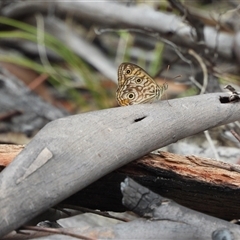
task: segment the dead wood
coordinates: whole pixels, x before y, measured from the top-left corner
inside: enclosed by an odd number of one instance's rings
[[[101,72],[107,77],[116,83],[117,83],[117,75],[116,77],[117,68],[113,65],[112,61],[107,58],[97,47],[92,44],[88,42],[82,37],[73,32],[73,30],[68,27],[64,22],[59,19],[55,18],[46,18],[44,19],[46,31],[50,33],[63,42],[67,46],[71,49],[78,55],[88,62]]]
[[[203,47],[195,41],[196,35],[193,28],[184,22],[180,18],[173,14],[160,12],[154,10],[147,7],[128,7],[120,4],[104,2],[99,1],[94,4],[90,2],[73,2],[57,0],[53,2],[31,1],[18,2],[13,5],[7,6],[1,10],[2,16],[18,19],[31,16],[32,15],[40,12],[46,15],[49,11],[49,9],[54,9],[56,14],[60,16],[65,15],[70,15],[76,19],[82,21],[87,21],[104,27],[104,29],[111,27],[134,29],[147,29],[151,33],[157,33],[176,44],[190,48],[197,49]],[[204,25],[203,30],[205,43],[208,48],[229,59],[234,59],[232,52],[233,49],[234,35],[223,31],[218,32],[218,29],[211,26]]]
[[[223,94],[209,94],[160,102],[152,104],[136,105],[126,107],[109,109],[81,114],[53,121],[44,127],[15,159],[0,175],[0,215],[4,216],[0,221],[1,229],[0,234],[1,236],[20,226],[45,210],[87,186],[108,173],[158,148],[169,144],[185,137],[219,125],[235,121],[240,118],[240,106],[238,102],[222,104],[218,98]]]
[[[2,169],[11,163],[14,158],[23,150],[24,146],[22,145],[15,145],[1,144],[0,147],[0,169]]]
[[[30,136],[40,129],[49,122],[55,119],[69,115],[62,109],[57,108],[46,102],[35,94],[16,77],[11,74],[6,70],[4,68],[0,68],[0,93],[1,97],[0,106],[0,132],[12,132],[23,133]]]
[[[152,192],[148,189],[139,185],[128,177],[121,185],[121,190],[123,194],[123,204],[136,213],[142,216],[148,217],[154,225],[152,229],[148,229],[149,234],[155,234],[150,237],[155,240],[159,237],[162,239],[212,239],[212,235],[217,230],[224,229],[232,235],[232,239],[239,239],[240,227],[234,224],[203,214],[191,210],[180,205],[169,199],[163,197]],[[154,228],[158,228],[156,222],[161,226],[162,224],[166,228],[154,233]],[[127,233],[135,239],[134,235],[138,233],[134,231]],[[170,222],[172,227],[166,226],[166,224]],[[144,239],[148,239],[146,233]],[[137,239],[141,239],[140,235]],[[179,224],[182,225],[180,228]]]
[[[78,34],[71,28],[67,25],[61,19],[50,17],[43,18],[45,31],[61,41],[73,51],[83,59],[88,62],[101,72],[107,77],[116,83],[117,83],[117,67],[101,52],[102,51]],[[11,38],[7,39],[0,39],[1,44],[14,47],[18,47],[22,52],[27,54],[32,55],[38,56],[39,50],[36,43],[27,41],[23,39],[18,39]],[[49,49],[46,49],[47,54],[48,58],[54,61],[60,61],[63,59],[54,52]],[[9,51],[4,51],[0,50],[2,55],[9,55]],[[36,27],[35,16],[31,24]]]
[[[187,54],[189,49],[195,49],[197,54],[202,58],[208,69],[212,69],[213,62],[217,62],[217,58],[211,56],[219,56],[229,59],[232,63],[236,62],[235,54],[238,57],[237,38],[233,32],[222,31],[219,25],[220,17],[215,22],[215,27],[210,26],[204,22],[199,29],[193,21],[188,23],[174,14],[166,13],[152,9],[143,7],[128,7],[121,4],[97,2],[94,4],[86,2],[68,2],[56,1],[52,2],[32,1],[20,1],[8,6],[2,7],[1,12],[2,16],[18,19],[36,26],[36,14],[43,14],[42,18],[45,30],[66,44],[69,48],[103,74],[116,83],[116,66],[105,56],[100,48],[93,43],[90,44],[87,40],[84,33],[80,36],[79,32],[74,26],[70,27],[64,24],[66,17],[71,16],[76,24],[81,24],[79,28],[94,29],[95,38],[104,42],[105,33],[111,32],[113,36],[115,31],[125,29],[130,32],[133,32],[137,40],[140,35],[145,35],[145,46],[158,41],[162,41],[167,46],[172,50],[172,53],[166,52],[167,57],[167,61],[172,62],[172,56],[177,54],[187,66],[189,70],[186,77],[193,75],[192,68],[194,64],[192,57]],[[31,55],[38,56],[38,49],[36,44],[23,39],[0,39],[1,45],[13,48],[17,48],[27,55]],[[213,91],[210,87],[214,81],[215,77],[211,74],[212,70],[208,72],[209,84],[202,90]],[[46,49],[48,58],[55,60],[60,58],[52,51]],[[222,66],[219,68],[215,68],[215,74],[222,77]],[[201,30],[202,41],[197,42],[197,35],[194,33]],[[184,79],[183,67],[176,68],[176,74],[181,73]],[[196,65],[196,73],[203,70]],[[180,50],[177,46],[183,46],[184,48]],[[53,8],[54,14],[49,14]],[[108,45],[108,52],[112,51]],[[195,16],[194,19],[199,19],[199,16]],[[188,16],[192,14],[188,10]],[[158,24],[163,22],[165,24]],[[195,78],[199,81],[198,77]]]
[[[51,232],[56,233],[51,237],[61,239],[68,239],[67,236],[56,235],[58,232],[67,233],[71,236],[83,235],[85,238],[110,239],[180,239],[178,240],[195,239],[209,240],[226,239],[239,240],[240,228],[239,226],[186,208],[169,199],[163,197],[138,184],[129,178],[121,183],[121,189],[123,196],[123,203],[127,208],[144,217],[125,223],[121,223],[106,227],[92,227],[86,222],[79,222],[78,227],[76,228],[53,229]],[[10,240],[21,239],[27,239],[32,236],[34,238],[34,232],[30,232],[28,236],[21,236],[12,234],[5,238]],[[42,236],[42,239],[51,239],[50,236],[45,236],[35,233],[35,236]]]
[[[69,204],[107,211],[122,211],[126,210],[121,203],[121,196],[119,186],[121,181],[127,176],[132,178],[161,195],[170,198],[179,203],[190,208],[227,220],[238,219],[240,216],[240,209],[238,205],[240,190],[240,165],[230,164],[196,156],[184,156],[160,151],[160,155],[154,154],[149,154],[105,176],[94,183],[63,201],[63,204]],[[23,150],[24,146],[6,145],[0,145],[0,165],[2,168],[8,165],[13,159],[18,154]],[[93,201],[89,201],[89,198],[96,199]]]
[[[240,165],[229,164],[209,159],[206,159],[194,156],[183,156],[162,151],[160,155],[154,154],[147,155],[115,171],[100,179],[86,188],[67,199],[62,203],[84,206],[105,211],[123,211],[127,210],[121,205],[121,195],[119,187],[121,181],[128,176],[157,193],[165,197],[172,199],[182,205],[195,210],[223,219],[228,220],[239,219],[240,215],[240,209],[238,204],[240,191]]]
[[[240,165],[229,164],[209,159],[202,158],[195,156],[183,156],[165,152],[161,152],[160,155],[154,154],[149,154],[105,176],[94,183],[63,201],[63,204],[69,204],[107,211],[124,211],[126,210],[121,203],[120,182],[127,176],[128,176],[159,194],[169,198],[183,205],[195,210],[215,216],[222,219],[231,220],[240,218],[240,211],[238,203],[240,191]],[[7,166],[13,159],[23,148],[23,146],[5,145],[0,145],[0,166]]]

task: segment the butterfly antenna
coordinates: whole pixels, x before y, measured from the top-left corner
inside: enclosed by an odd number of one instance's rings
[[[172,79],[175,79],[183,76],[181,75],[177,75],[177,76]]]
[[[165,82],[164,81],[163,87],[163,91],[167,90],[168,86],[169,85]],[[167,98],[167,92],[165,92],[164,95],[166,94],[166,99],[169,105],[171,106]],[[182,77],[182,75],[178,75],[173,78],[174,79],[181,77]],[[170,67],[170,65],[167,66],[167,71],[169,71]]]
[[[171,104],[169,103],[166,90],[168,89],[168,85],[166,81],[165,81],[162,86],[162,91],[163,95],[167,96],[166,97],[167,103],[168,101],[169,106],[171,106]],[[167,71],[169,71],[170,67],[170,65],[167,66]],[[165,78],[164,80],[166,80]]]

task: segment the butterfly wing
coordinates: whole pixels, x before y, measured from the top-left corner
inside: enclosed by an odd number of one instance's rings
[[[160,99],[163,89],[159,87],[153,79],[140,67],[134,64],[130,63],[123,63],[119,66],[118,73],[118,82],[117,97],[117,101],[119,105],[123,106],[142,103],[152,102],[156,99]]]
[[[125,62],[120,65],[118,69],[118,85],[121,86],[125,83],[128,78],[134,76],[140,76],[140,77],[144,75],[149,76],[147,77],[151,78],[148,74],[147,72],[146,72],[140,67],[132,63],[129,63]]]

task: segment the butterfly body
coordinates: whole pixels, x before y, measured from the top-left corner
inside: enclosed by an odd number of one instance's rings
[[[161,98],[162,92],[168,88],[166,84],[160,87],[156,83],[143,69],[136,65],[131,63],[123,63],[119,66],[118,73],[118,88],[116,93],[117,97],[117,101],[120,106],[124,106],[143,103],[150,103]]]

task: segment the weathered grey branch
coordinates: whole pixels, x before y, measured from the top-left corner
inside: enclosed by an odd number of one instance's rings
[[[140,157],[153,150],[167,145],[180,139],[216,126],[229,123],[240,119],[240,102],[235,102],[223,104],[218,100],[222,93],[216,93],[197,96],[154,103],[109,109],[87,113],[55,120],[44,127],[15,159],[0,175],[0,237],[20,226],[25,222],[44,211],[108,173]]]

